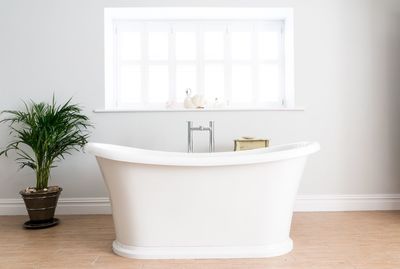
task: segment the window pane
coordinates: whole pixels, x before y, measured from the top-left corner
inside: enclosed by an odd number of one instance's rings
[[[186,89],[190,87],[192,95],[196,93],[197,86],[196,75],[197,77],[196,71],[196,67],[193,65],[179,65],[181,66],[177,66],[176,73],[176,94],[177,100],[178,102],[182,102],[186,96]]]
[[[278,102],[280,98],[280,90],[279,65],[273,65],[261,64],[259,67],[259,101],[264,102]]]
[[[276,60],[279,58],[279,54],[280,34],[277,32],[259,32],[258,41],[259,57],[263,60]]]
[[[204,35],[204,49],[205,59],[208,60],[222,60],[224,57],[224,32],[205,32]]]
[[[234,65],[232,68],[232,101],[235,103],[247,103],[252,101],[252,77],[251,66],[245,65]]]
[[[251,58],[251,33],[249,32],[232,32],[231,35],[232,56],[233,60],[247,60]]]
[[[120,80],[118,81],[120,82],[119,89],[120,89],[119,96],[119,102],[124,103],[141,102],[141,70],[140,66],[121,66]]]
[[[148,67],[149,73],[148,80],[148,94],[149,102],[157,102],[155,103],[161,102],[163,103],[168,101],[169,97],[169,77],[168,66],[154,65]]]
[[[169,49],[168,42],[168,33],[166,32],[149,32],[148,35],[148,47],[149,59],[152,60],[167,60],[168,58],[168,53]]]
[[[221,64],[207,64],[209,65],[205,65],[205,81],[204,85],[205,89],[205,96],[210,99],[221,98],[225,97],[224,96],[224,66]]]
[[[140,60],[141,58],[141,33],[139,32],[121,32],[119,36],[120,53],[122,61],[123,60]]]
[[[193,32],[176,32],[176,56],[178,60],[195,60],[196,58],[196,34]]]

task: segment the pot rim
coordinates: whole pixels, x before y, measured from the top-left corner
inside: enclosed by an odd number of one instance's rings
[[[58,186],[49,186],[47,191],[39,190],[41,191],[33,192],[29,193],[25,191],[25,189],[20,191],[19,194],[23,196],[32,196],[45,195],[59,193],[63,190],[62,188]],[[51,187],[53,187],[52,189],[50,190]],[[57,189],[54,188],[55,187],[57,187]]]

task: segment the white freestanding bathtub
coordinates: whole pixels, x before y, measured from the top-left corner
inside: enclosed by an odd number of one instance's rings
[[[284,254],[292,250],[293,244],[289,236],[294,202],[299,184],[308,155],[318,151],[319,147],[318,143],[303,142],[294,144],[237,152],[205,153],[184,153],[155,151],[105,144],[89,143],[86,150],[96,156],[110,195],[116,235],[116,239],[113,243],[113,249],[116,254],[131,258],[154,259],[205,258],[237,258],[270,257]]]

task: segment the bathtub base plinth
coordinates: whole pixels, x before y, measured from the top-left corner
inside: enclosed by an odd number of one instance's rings
[[[122,244],[115,240],[113,243],[113,251],[118,255],[129,258],[142,259],[207,259],[242,258],[263,258],[283,255],[289,252],[293,249],[293,242],[289,237],[287,241],[277,244],[262,246],[245,246],[233,247],[229,246],[225,247],[141,247],[129,246]]]

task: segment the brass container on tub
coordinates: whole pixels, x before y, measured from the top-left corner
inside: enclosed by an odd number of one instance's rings
[[[250,150],[253,149],[260,148],[264,148],[269,146],[269,140],[267,139],[261,139],[250,137],[242,137],[242,138],[234,140],[234,151]]]

